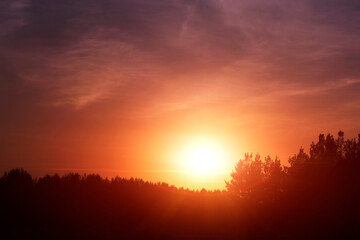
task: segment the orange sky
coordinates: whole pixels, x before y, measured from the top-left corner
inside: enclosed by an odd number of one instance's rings
[[[188,1],[183,0],[157,1],[134,0],[112,1],[81,0],[76,3],[52,0],[41,3],[34,0],[8,0],[0,5],[0,36],[0,170],[4,171],[14,167],[23,167],[36,175],[57,171],[63,173],[69,170],[84,172],[98,172],[105,176],[139,177],[152,181],[161,181],[192,188],[222,188],[235,162],[246,152],[257,152],[262,155],[279,156],[283,163],[302,146],[306,149],[320,132],[336,134],[341,128],[347,137],[355,137],[360,130],[360,62],[358,1],[285,1],[258,0]],[[216,141],[225,153],[222,168],[216,175],[202,176],[187,172],[179,159],[179,152],[199,137]]]

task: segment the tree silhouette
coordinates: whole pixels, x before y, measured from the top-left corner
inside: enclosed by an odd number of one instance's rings
[[[0,231],[4,239],[149,239],[282,239],[313,239],[332,238],[345,239],[347,234],[354,239],[360,235],[358,230],[360,211],[358,207],[360,200],[360,139],[345,139],[341,130],[336,139],[331,135],[320,134],[318,140],[310,144],[309,154],[302,147],[296,155],[289,157],[289,166],[283,167],[276,156],[273,160],[269,155],[262,159],[260,155],[246,154],[236,164],[231,174],[231,180],[225,183],[227,191],[210,191],[205,189],[195,191],[176,187],[163,182],[154,183],[135,178],[127,179],[118,177],[108,180],[96,174],[84,175],[69,173],[63,176],[55,174],[33,179],[29,173],[22,169],[14,169],[4,174],[0,179]]]
[[[240,197],[248,197],[251,195],[252,198],[258,200],[266,195],[269,198],[273,198],[278,192],[281,188],[281,184],[283,177],[283,169],[278,158],[273,159],[269,156],[266,157],[264,161],[262,161],[260,155],[256,154],[254,158],[252,154],[245,153],[244,159],[240,159],[235,165],[235,169],[231,174],[232,179],[229,181],[231,182],[225,181],[227,190],[234,195]],[[268,196],[269,194],[273,197]]]

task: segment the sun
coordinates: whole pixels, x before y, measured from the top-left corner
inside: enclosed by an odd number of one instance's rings
[[[221,160],[218,151],[214,148],[210,146],[202,145],[203,146],[198,146],[190,150],[188,153],[187,159],[190,170],[197,173],[203,174],[212,173],[216,172],[216,171],[221,164]]]
[[[179,160],[182,164],[182,170],[190,173],[198,175],[213,174],[218,174],[223,172],[226,166],[227,158],[228,158],[226,152],[220,143],[214,140],[207,138],[198,138],[196,139],[192,139],[183,147],[178,156]]]

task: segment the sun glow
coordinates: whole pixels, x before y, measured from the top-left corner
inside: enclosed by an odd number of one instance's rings
[[[203,145],[190,150],[187,157],[188,164],[189,166],[194,172],[203,174],[206,173],[214,173],[221,163],[220,157],[218,152],[213,148],[209,146]]]
[[[187,145],[182,149],[178,155],[178,159],[177,161],[181,162],[181,168],[185,171],[189,173],[200,175],[209,174],[223,174],[226,169],[228,161],[227,153],[220,143],[210,139],[206,138],[191,139]]]

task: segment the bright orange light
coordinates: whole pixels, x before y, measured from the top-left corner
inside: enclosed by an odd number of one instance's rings
[[[182,171],[193,174],[200,175],[219,174],[223,174],[227,167],[228,163],[228,155],[227,153],[220,143],[208,138],[203,137],[201,138],[192,139],[178,152],[176,161],[180,162],[181,167]]]
[[[203,174],[206,173],[213,173],[221,164],[221,160],[218,151],[212,147],[204,145],[202,146],[198,146],[193,149],[190,149],[189,153],[188,154],[187,159],[189,166],[194,172]]]

